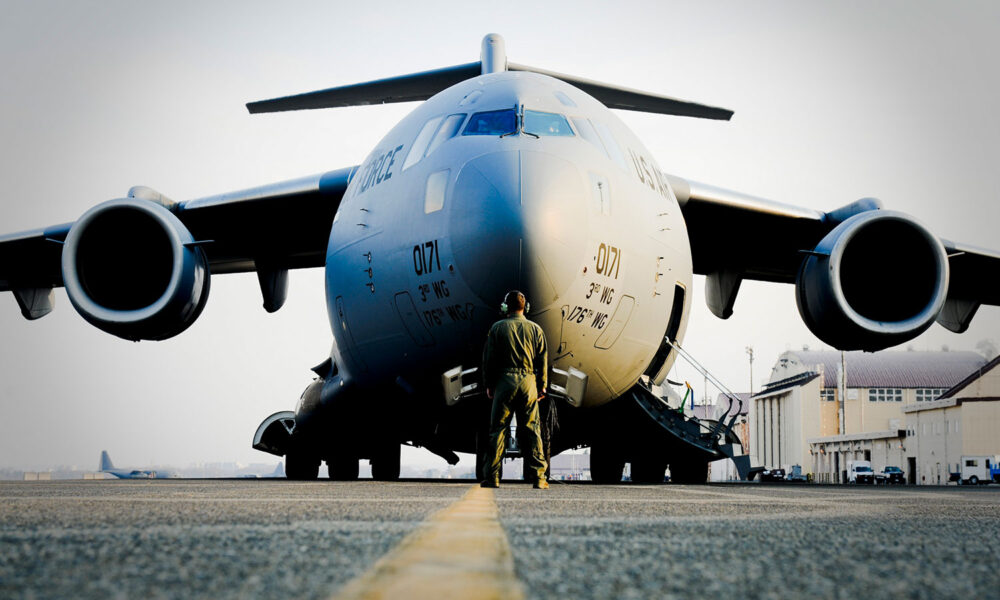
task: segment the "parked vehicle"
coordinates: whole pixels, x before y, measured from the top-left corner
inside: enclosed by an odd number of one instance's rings
[[[995,474],[1000,475],[1000,468],[997,464],[997,457],[981,456],[961,456],[960,469],[958,480],[959,485],[973,485],[989,483],[994,480]]]
[[[905,482],[904,472],[899,467],[893,466],[887,466],[883,468],[883,470],[875,475],[877,484],[904,484]]]
[[[763,482],[770,482],[785,481],[785,470],[781,468],[776,468],[774,469],[766,469],[760,473],[760,480]]]
[[[801,466],[796,464],[790,467],[790,472],[786,475],[786,480],[792,482],[808,482],[808,476],[802,472]]]
[[[875,477],[870,461],[864,460],[857,460],[855,461],[848,461],[847,466],[847,479],[848,483],[859,484],[875,484]]]

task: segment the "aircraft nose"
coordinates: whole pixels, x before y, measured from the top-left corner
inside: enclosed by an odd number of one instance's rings
[[[555,155],[532,150],[509,150],[484,155],[468,161],[459,173],[454,190],[450,218],[452,248],[456,264],[464,280],[486,305],[498,304],[507,290],[517,288],[525,292],[537,311],[554,303],[564,294],[576,277],[584,259],[586,239],[587,200],[582,175],[574,164]]]

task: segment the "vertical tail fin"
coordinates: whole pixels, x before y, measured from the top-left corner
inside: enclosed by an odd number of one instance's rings
[[[114,466],[106,450],[103,450],[101,454],[99,469],[101,471],[108,471],[114,469]]]

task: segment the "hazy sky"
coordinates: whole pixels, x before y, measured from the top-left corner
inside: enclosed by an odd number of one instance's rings
[[[1000,76],[1000,4],[990,2],[684,3],[547,3],[383,3],[32,1],[1,1],[0,31],[0,234],[74,220],[93,204],[124,195],[130,186],[143,183],[179,201],[356,164],[414,104],[250,116],[242,105],[247,101],[474,61],[485,33],[503,34],[511,61],[726,107],[737,112],[729,123],[620,112],[620,116],[645,142],[666,172],[794,204],[828,211],[868,195],[916,216],[943,237],[1000,249],[998,195]],[[332,342],[324,306],[321,270],[293,272],[288,303],[277,315],[264,313],[254,275],[216,276],[207,308],[192,329],[167,342],[128,343],[86,325],[58,289],[56,312],[37,322],[23,321],[11,294],[0,294],[0,467],[96,466],[102,448],[119,463],[133,466],[218,461],[269,462],[275,458],[249,448],[258,422],[274,411],[291,409]],[[745,283],[730,321],[719,321],[706,310],[699,277],[685,346],[737,392],[750,385],[745,345],[755,346],[754,387],[765,381],[778,354],[790,348],[822,346],[799,321],[791,286]],[[910,344],[916,349],[973,349],[981,339],[1000,341],[1000,309],[982,308],[970,332],[958,337],[937,326]],[[691,380],[701,396],[701,376],[681,364],[671,378]],[[409,453],[405,461],[429,461]]]

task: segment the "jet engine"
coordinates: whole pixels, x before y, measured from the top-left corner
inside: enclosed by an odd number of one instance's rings
[[[796,295],[799,312],[810,330],[824,342],[839,349],[875,351],[906,342],[926,330],[935,320],[945,302],[949,281],[948,257],[941,242],[922,225],[910,216],[898,212],[877,210],[864,212],[850,217],[827,234],[802,263],[796,281]]]
[[[206,256],[182,222],[167,208],[156,202],[130,197],[99,204],[84,214],[69,230],[62,253],[62,276],[70,301],[83,318],[103,331],[128,340],[164,340],[180,333],[195,321],[203,309],[209,295],[210,273]]]

